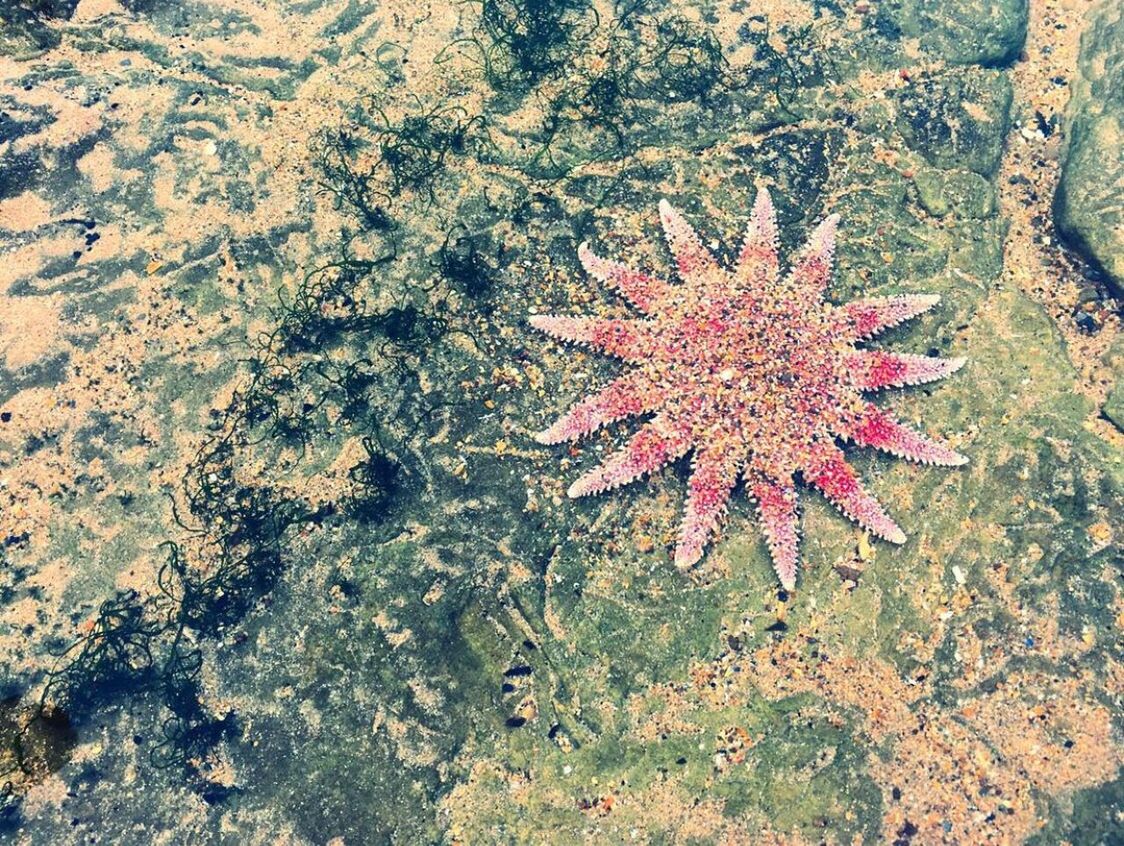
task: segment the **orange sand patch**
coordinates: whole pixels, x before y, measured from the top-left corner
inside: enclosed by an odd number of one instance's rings
[[[60,350],[59,340],[61,333],[60,314],[63,304],[61,296],[49,296],[12,298],[0,295],[0,360],[7,369],[16,370],[48,354]]]
[[[0,200],[0,229],[7,229],[14,232],[25,232],[30,231],[48,222],[51,218],[51,204],[44,198],[32,192],[28,191],[11,198]]]

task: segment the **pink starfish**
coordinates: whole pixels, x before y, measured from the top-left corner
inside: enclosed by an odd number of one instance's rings
[[[839,437],[925,464],[962,465],[967,458],[902,424],[862,397],[862,393],[942,379],[961,367],[965,361],[855,348],[856,343],[924,312],[939,301],[936,295],[902,295],[829,305],[823,299],[831,275],[838,216],[832,215],[819,225],[787,274],[780,274],[775,214],[768,191],[760,190],[735,267],[722,267],[688,223],[666,200],[659,203],[660,217],[683,284],[675,285],[595,255],[583,242],[577,256],[588,273],[619,291],[646,319],[533,316],[531,325],[562,340],[594,347],[633,366],[600,392],[578,403],[536,439],[547,444],[575,440],[613,421],[654,412],[621,450],[581,477],[568,490],[574,498],[625,484],[693,452],[686,509],[674,557],[681,569],[695,565],[723,519],[732,490],[741,478],[756,504],[774,565],[784,588],[794,588],[798,564],[796,473],[852,520],[892,543],[903,543],[906,535],[863,486],[835,439]]]

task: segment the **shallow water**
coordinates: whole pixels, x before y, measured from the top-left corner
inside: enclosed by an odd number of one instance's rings
[[[0,649],[0,769],[4,770],[0,841],[18,843],[1115,843],[1123,838],[1121,711],[1121,349],[1113,267],[1095,234],[1058,240],[1052,203],[1070,134],[1065,104],[1092,62],[1088,3],[854,2],[681,3],[509,0],[439,3],[57,0],[18,3],[0,25]],[[566,490],[639,428],[620,422],[574,444],[545,445],[532,438],[575,402],[606,385],[629,365],[534,331],[531,315],[637,316],[581,266],[577,248],[677,281],[656,203],[670,199],[721,262],[732,263],[759,190],[772,194],[786,269],[822,218],[841,217],[827,301],[938,293],[940,305],[860,346],[968,360],[948,379],[879,394],[877,405],[968,457],[965,467],[930,467],[846,444],[846,459],[908,537],[894,546],[844,517],[800,475],[800,568],[794,591],[781,590],[747,485],[739,484],[703,559],[687,573],[672,563],[694,462],[686,456],[628,486],[576,500]],[[1087,84],[1093,112],[1112,104],[1101,88]]]

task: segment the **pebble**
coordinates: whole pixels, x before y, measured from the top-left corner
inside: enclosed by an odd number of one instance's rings
[[[1097,331],[1099,326],[1096,320],[1092,315],[1085,312],[1081,312],[1076,316],[1075,321],[1080,330],[1091,333]]]

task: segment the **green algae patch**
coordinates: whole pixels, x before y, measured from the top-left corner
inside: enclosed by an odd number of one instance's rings
[[[623,737],[607,737],[569,752],[539,748],[524,766],[505,770],[477,765],[466,783],[452,793],[444,811],[452,835],[470,842],[504,839],[530,843],[553,837],[606,844],[638,836],[651,840],[690,838],[705,843],[739,831],[787,831],[811,838],[824,829],[869,840],[875,832],[860,822],[875,819],[881,806],[878,791],[865,775],[865,755],[852,739],[846,721],[806,712],[803,696],[772,704],[759,699],[683,721],[666,712],[675,707],[659,701],[655,692],[651,703],[642,699],[629,705],[634,727]]]

